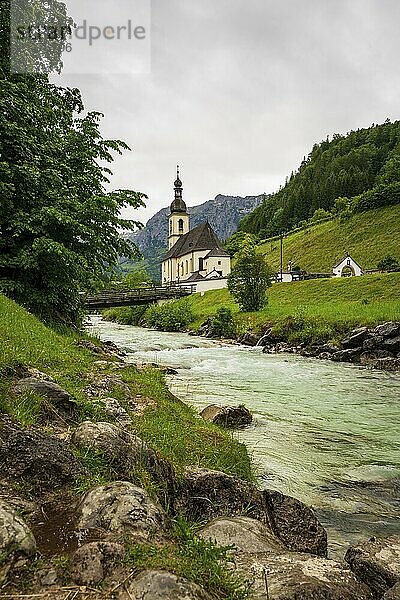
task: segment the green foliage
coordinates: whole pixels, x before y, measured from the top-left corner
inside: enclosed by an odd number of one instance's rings
[[[210,326],[210,333],[212,337],[221,338],[233,339],[236,335],[236,328],[231,309],[224,307],[219,307],[216,314],[212,319]]]
[[[396,270],[400,269],[400,266],[399,261],[392,256],[388,255],[378,263],[377,268],[378,269],[382,271]]]
[[[342,218],[346,218],[349,210],[353,212],[400,203],[400,120],[353,131],[345,136],[335,134],[332,138],[315,145],[307,158],[305,157],[298,170],[279,191],[265,198],[262,204],[242,220],[239,227],[240,231],[255,234],[265,239],[278,234],[282,231],[291,231],[303,221],[307,221],[319,209],[329,212],[333,210],[342,213]],[[351,203],[351,209],[345,205],[344,199],[355,199]]]
[[[3,39],[0,46],[0,66],[3,75],[0,81],[0,290],[28,307],[43,319],[57,321],[76,322],[83,303],[80,292],[94,291],[101,286],[105,272],[117,263],[120,255],[136,257],[136,248],[121,237],[120,230],[134,229],[138,223],[120,218],[120,210],[127,205],[135,209],[143,204],[144,195],[128,190],[107,191],[111,172],[108,165],[112,162],[115,153],[120,154],[129,149],[125,143],[118,140],[103,140],[100,131],[101,114],[96,112],[85,113],[79,90],[58,87],[49,83],[47,77],[34,75],[24,76],[10,74],[7,68],[9,47]],[[4,32],[9,20],[9,2],[0,4],[0,28]],[[25,1],[34,8],[39,3]],[[65,6],[50,1],[50,6]]]
[[[257,243],[258,239],[255,235],[241,231],[237,231],[228,238],[224,245],[225,249],[232,257],[245,248],[249,248],[254,247]]]
[[[193,319],[193,315],[187,302],[184,301],[179,303],[169,302],[164,304],[158,305],[155,304],[147,309],[144,315],[144,320],[148,326],[163,331],[183,331]]]
[[[142,322],[144,315],[146,311],[149,307],[149,305],[137,305],[139,306],[127,307],[118,307],[107,309],[102,311],[102,315],[103,319],[108,321],[115,322],[120,324],[137,326]]]
[[[238,258],[228,277],[228,289],[240,306],[243,311],[258,311],[266,302],[266,290],[271,284],[270,278],[271,274],[269,269],[263,257],[255,252],[254,248],[241,251],[238,256]]]
[[[42,406],[44,401],[43,397],[33,391],[29,391],[19,395],[14,395],[5,389],[2,395],[0,392],[0,412],[3,412],[11,416],[24,427],[30,426],[36,423],[41,412]],[[5,387],[3,383],[2,387]]]
[[[153,282],[150,276],[145,267],[142,265],[134,268],[127,273],[123,274],[119,274],[115,273],[109,283],[107,284],[106,289],[112,290],[121,289],[134,289],[152,286]]]
[[[216,599],[233,600],[244,600],[249,597],[250,591],[248,585],[237,576],[234,570],[230,569],[230,551],[233,546],[218,546],[210,540],[204,540],[196,535],[191,526],[182,519],[176,519],[173,530],[174,543],[168,544],[161,547],[147,544],[137,544],[129,546],[126,558],[126,562],[138,569],[159,569],[168,571],[195,583],[204,588]]]
[[[315,211],[313,215],[309,221],[312,224],[322,220],[331,218],[333,214],[321,208],[320,208]]]

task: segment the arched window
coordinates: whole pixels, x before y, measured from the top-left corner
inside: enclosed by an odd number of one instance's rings
[[[179,233],[183,233],[184,224],[183,219],[179,219],[178,223],[178,227]]]
[[[199,260],[199,271],[205,270],[204,269],[204,258],[200,257]]]
[[[185,269],[185,273],[188,274],[188,260],[186,260]]]

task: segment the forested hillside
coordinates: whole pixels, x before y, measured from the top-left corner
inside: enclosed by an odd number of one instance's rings
[[[304,159],[297,173],[292,173],[285,186],[276,193],[266,197],[263,203],[241,221],[239,229],[256,234],[265,239],[281,232],[290,230],[312,217],[316,211],[322,216],[326,212],[356,212],[400,203],[400,120],[393,123],[388,121],[383,124],[351,132],[345,136],[334,134],[332,140],[327,140],[315,145],[308,157]]]

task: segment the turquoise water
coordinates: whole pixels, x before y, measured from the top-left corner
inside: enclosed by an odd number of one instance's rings
[[[281,354],[263,355],[260,348],[221,345],[215,342],[182,334],[170,334],[97,321],[94,327],[102,338],[112,340],[129,352],[128,361],[155,362],[178,368],[178,374],[169,378],[170,389],[178,396],[200,409],[211,403],[230,404],[244,404],[254,413],[255,425],[235,434],[247,446],[259,473],[260,484],[294,496],[314,506],[329,535],[332,555],[342,552],[344,547],[362,537],[400,533],[400,375],[367,370],[360,367]]]

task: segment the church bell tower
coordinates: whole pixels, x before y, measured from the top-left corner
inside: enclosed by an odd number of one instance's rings
[[[181,236],[189,232],[189,215],[184,201],[182,196],[183,188],[179,175],[179,166],[177,166],[177,178],[174,184],[174,191],[175,195],[174,200],[170,206],[169,224],[168,243],[169,250],[171,249]]]

